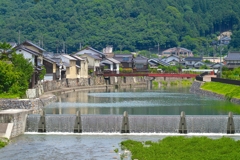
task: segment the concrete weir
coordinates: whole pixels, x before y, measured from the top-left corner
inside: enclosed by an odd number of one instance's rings
[[[28,114],[31,114],[32,112],[32,110],[24,109],[7,109],[9,110],[4,110],[0,111],[0,137],[4,137],[9,139],[20,135],[24,133],[25,131],[26,121]]]

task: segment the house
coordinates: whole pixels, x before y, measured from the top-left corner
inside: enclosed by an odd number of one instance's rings
[[[101,71],[100,63],[102,59],[96,55],[89,53],[84,53],[84,54],[80,56],[82,58],[87,60],[88,62],[88,72],[94,74],[92,75],[97,75],[102,74],[102,69]]]
[[[192,57],[193,55],[192,51],[189,50],[185,48],[179,47],[173,47],[175,48],[170,48],[166,50],[165,49],[162,53],[162,56],[167,56],[174,55],[184,57]]]
[[[230,43],[231,39],[231,38],[227,36],[224,36],[219,39],[219,44],[226,45],[228,45]]]
[[[193,67],[197,69],[201,68],[201,66],[207,65],[203,62],[201,61],[196,62],[193,66]]]
[[[38,58],[38,63],[41,64],[42,64],[43,58],[43,52],[45,52],[45,50],[39,46],[35,44],[30,41],[26,40],[28,41],[23,42],[22,45],[31,50],[37,52],[40,56]]]
[[[183,65],[185,65],[185,66],[190,68],[194,68],[194,65],[198,62],[202,62],[202,57],[188,57],[184,58],[183,62],[184,61]]]
[[[220,69],[222,65],[223,68],[224,64],[222,63],[215,63],[209,66],[211,67],[209,68],[214,69]]]
[[[77,60],[69,55],[65,54],[61,54],[63,55],[60,55],[62,59],[63,64],[66,68],[66,78],[69,79],[74,79],[78,78],[78,69],[76,65],[76,62]]]
[[[44,55],[46,56],[43,56],[43,66],[44,66],[46,70],[46,73],[44,77],[45,82],[47,80],[51,81],[52,80],[56,80],[57,78],[57,70],[59,67],[58,65],[57,67],[57,62],[52,59],[48,55]]]
[[[149,58],[148,63],[150,66],[150,68],[158,68],[158,66],[169,66],[169,64],[164,61],[160,60],[162,59],[152,58],[154,59],[150,59]]]
[[[134,66],[134,70],[137,71],[148,71],[148,58],[147,58],[143,56],[138,56],[135,58],[133,58]]]
[[[178,65],[180,62],[181,61],[179,56],[174,55],[170,55],[170,56],[162,58],[161,61],[162,61],[169,64],[170,65]]]
[[[104,65],[104,72],[110,73],[114,73],[119,74],[119,66],[121,63],[115,59],[113,58],[105,58],[104,60],[99,63],[102,65]]]
[[[240,67],[240,52],[229,52],[227,56],[227,57],[224,58],[225,63],[227,68],[231,69],[235,68]]]
[[[42,69],[43,59],[43,53],[45,50],[33,43],[29,41],[26,41],[14,47],[13,49],[15,49],[17,54],[21,54],[23,55],[25,59],[29,59],[33,65],[34,67],[34,74],[32,75],[31,82],[29,88],[33,88],[36,85],[38,80],[39,80],[39,77],[38,77]]]
[[[203,57],[203,61],[207,61],[206,60],[211,62],[212,63],[220,63],[221,57]]]
[[[80,56],[84,55],[85,54],[89,54],[93,55],[102,59],[105,58],[105,54],[91,47],[87,47],[83,49],[73,54],[73,55]]]
[[[71,55],[71,56],[77,60],[76,63],[77,69],[78,67],[78,74],[77,78],[88,78],[88,60],[80,57],[79,56]]]
[[[115,54],[113,58],[119,61],[120,63],[121,61],[121,67],[125,69],[131,69],[132,71],[133,67],[133,55],[131,54]]]

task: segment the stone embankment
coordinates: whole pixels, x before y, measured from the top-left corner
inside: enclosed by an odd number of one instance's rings
[[[214,93],[210,91],[203,90],[202,91],[201,86],[204,82],[200,81],[194,81],[190,89],[191,94],[192,93],[201,95],[209,97],[213,97],[223,100],[227,100],[225,96],[220,94]],[[230,101],[233,103],[238,104],[240,104],[240,99],[232,98]]]
[[[15,109],[32,109],[34,114],[38,114],[40,113],[42,108],[47,105],[57,100],[57,94],[63,94],[67,92],[71,92],[76,91],[83,89],[89,89],[104,88],[108,87],[109,88],[119,86],[117,87],[121,87],[146,86],[146,79],[143,77],[111,77],[107,79],[103,77],[91,77],[93,78],[79,79],[66,80],[56,81],[48,81],[41,83],[40,83],[33,89],[29,89],[27,93],[28,99],[0,99],[0,110]]]

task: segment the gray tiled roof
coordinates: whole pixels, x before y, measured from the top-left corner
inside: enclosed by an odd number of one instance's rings
[[[15,49],[18,50],[23,50],[27,52],[36,56],[40,56],[40,54],[39,53],[29,49],[26,47],[22,45],[17,46]]]
[[[188,61],[201,61],[202,59],[202,57],[187,57],[183,60]]]
[[[84,53],[87,55],[95,59],[100,60],[101,60],[101,58],[90,53]]]
[[[35,44],[30,41],[26,40],[28,41],[23,42],[22,44],[26,43],[31,45],[37,48],[42,51],[46,51],[44,49]]]
[[[225,60],[240,60],[240,52],[231,52],[229,54],[228,52],[227,58],[226,56]]]

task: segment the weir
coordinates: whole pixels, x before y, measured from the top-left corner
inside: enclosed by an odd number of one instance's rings
[[[183,112],[181,112],[180,116],[176,115],[129,115],[125,110],[123,116],[119,115],[81,115],[79,110],[75,115],[66,115],[68,114],[56,115],[49,114],[43,115],[28,115],[27,119],[26,128],[26,132],[60,132],[83,133],[178,133],[182,134],[193,133],[222,133],[229,134],[240,133],[240,116],[233,116],[230,111],[228,116],[222,115],[187,115]]]

